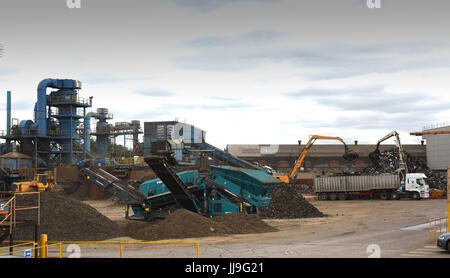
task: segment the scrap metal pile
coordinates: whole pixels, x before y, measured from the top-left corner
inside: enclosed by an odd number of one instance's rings
[[[386,150],[376,155],[370,155],[370,161],[368,166],[362,170],[362,173],[367,174],[394,173],[399,171],[399,160],[400,162],[399,151],[396,149],[392,149],[390,150]],[[424,173],[428,177],[427,181],[430,187],[431,188],[435,188],[444,189],[446,186],[446,175],[438,172],[434,172],[426,166],[426,162],[421,158],[413,156],[405,152],[405,159],[409,173]]]

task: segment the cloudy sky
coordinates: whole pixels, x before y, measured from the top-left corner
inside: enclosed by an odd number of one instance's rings
[[[424,126],[450,121],[450,16],[450,1],[426,0],[381,0],[381,9],[369,9],[365,0],[133,0],[81,0],[81,8],[68,9],[66,0],[0,0],[0,43],[4,49],[0,59],[0,130],[6,127],[5,115],[6,89],[13,92],[13,118],[32,119],[37,87],[40,80],[47,78],[68,78],[83,81],[81,96],[93,96],[94,109],[106,106],[114,116],[114,121],[155,121],[180,119],[205,130],[208,143],[222,147],[228,144],[296,144],[297,140],[306,141],[311,134],[338,136],[349,142],[373,143],[393,129],[401,133],[403,143],[418,143],[419,137],[408,136],[410,131],[421,131]]]

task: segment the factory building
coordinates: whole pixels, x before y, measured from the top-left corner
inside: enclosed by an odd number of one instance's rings
[[[146,156],[161,150],[166,149],[165,145],[167,140],[176,148],[172,149],[178,157],[178,151],[184,148],[184,144],[199,144],[204,142],[206,132],[205,131],[187,123],[181,123],[177,121],[158,121],[156,122],[144,122],[144,140],[143,155]]]
[[[369,160],[369,153],[375,151],[376,145],[366,144],[356,144],[354,145],[348,145],[349,149],[357,153],[360,157],[356,160],[351,162],[343,159],[344,149],[344,145],[332,144],[317,144],[313,145],[304,161],[303,167],[305,173],[316,174],[320,174],[323,172],[356,172],[368,166]],[[247,145],[231,144],[227,146],[228,153],[253,163],[258,163],[269,166],[277,171],[284,172],[291,170],[305,145],[267,145],[261,144]],[[407,153],[425,160],[426,158],[426,146],[422,144],[404,144],[403,147]],[[386,144],[380,146],[380,151],[396,149],[395,145]]]

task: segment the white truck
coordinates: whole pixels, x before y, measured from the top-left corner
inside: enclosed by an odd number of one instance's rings
[[[398,174],[359,175],[351,176],[323,176],[314,178],[314,186],[315,192],[318,196],[319,200],[345,200],[351,197],[356,197],[361,199],[378,198],[385,200],[392,199],[409,198],[414,200],[418,200],[422,198],[429,198],[429,185],[426,184],[426,175],[421,173],[407,173],[403,185]]]

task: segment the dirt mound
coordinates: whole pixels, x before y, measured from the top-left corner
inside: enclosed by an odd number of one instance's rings
[[[302,196],[301,191],[294,185],[283,184],[279,186],[270,194],[272,198],[270,205],[259,209],[259,213],[260,217],[265,218],[278,218],[283,219],[302,218],[321,217],[326,216],[311,204]]]
[[[89,205],[64,195],[53,192],[42,192],[41,197],[41,222],[38,234],[47,234],[50,241],[100,241],[125,236],[140,240],[150,241],[177,238],[202,237],[220,235],[261,233],[277,231],[276,229],[266,224],[255,215],[230,214],[208,218],[181,208],[163,219],[152,222],[145,222],[129,220],[124,220],[117,222],[111,220]],[[16,229],[15,240],[34,240],[34,227],[21,227]],[[33,206],[37,204],[37,195],[32,195],[17,196],[17,206]],[[17,220],[36,220],[37,210],[16,211]]]
[[[63,189],[64,194],[69,197],[80,201],[89,200],[89,188],[87,184],[86,183],[82,183],[78,181],[74,182],[70,182],[59,183],[59,184]]]
[[[81,202],[53,192],[43,192],[41,195],[41,222],[39,230],[39,234],[47,234],[49,239],[53,241],[77,241],[81,240],[86,241],[100,241],[120,236],[121,232],[119,226],[113,221],[101,214],[94,208]],[[34,229],[30,227],[16,229],[15,240],[34,240]],[[27,195],[17,196],[17,205],[23,206],[26,205],[33,205],[37,204],[36,195]],[[16,211],[17,220],[36,220],[36,210],[27,210],[25,211]]]
[[[128,222],[124,228],[124,234],[133,238],[143,240],[156,240],[176,238],[200,237],[231,234],[242,234],[272,232],[277,230],[266,224],[254,215],[230,214],[208,218],[184,209],[179,209],[162,220],[153,223],[137,222]]]
[[[231,213],[224,215],[213,217],[213,221],[219,224],[223,224],[231,228],[231,234],[243,234],[260,233],[273,232],[278,230],[268,225],[255,215],[249,215],[237,213]]]

